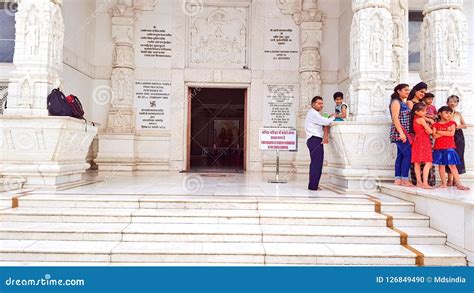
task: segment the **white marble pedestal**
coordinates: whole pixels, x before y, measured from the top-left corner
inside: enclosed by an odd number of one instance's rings
[[[347,192],[365,193],[377,188],[376,183],[384,181],[393,180],[394,174],[394,164],[396,156],[396,150],[389,140],[389,134],[390,124],[381,122],[345,122],[335,122],[330,131],[330,144],[325,149],[327,164],[326,170],[330,178],[330,185],[340,190]]]
[[[135,134],[99,134],[99,148],[98,155],[95,161],[98,166],[99,171],[137,171],[137,142]]]
[[[97,133],[97,127],[85,123],[85,121],[68,117],[38,117],[16,116],[5,116],[0,119],[0,147],[1,151],[0,160],[1,174],[6,178],[25,179],[24,187],[29,188],[39,187],[44,188],[55,188],[80,182],[83,174],[90,166],[86,161],[86,157],[93,139]]]

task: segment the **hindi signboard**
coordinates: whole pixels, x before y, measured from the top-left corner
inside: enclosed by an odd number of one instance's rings
[[[136,126],[137,130],[142,130],[161,131],[170,129],[171,95],[171,82],[167,81],[149,81],[137,80],[135,83],[135,106],[137,111],[136,120]]]
[[[260,150],[270,150],[275,151],[273,150],[286,151],[297,151],[297,129],[277,129],[261,128],[259,132],[260,142]]]

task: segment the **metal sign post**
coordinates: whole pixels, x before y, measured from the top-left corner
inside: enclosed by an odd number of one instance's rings
[[[287,179],[280,179],[280,151],[290,151],[297,152],[297,130],[290,128],[261,128],[259,136],[260,142],[260,149],[266,151],[276,151],[276,172],[275,179],[268,180],[269,183],[287,183]]]
[[[287,180],[280,180],[279,174],[280,168],[279,169],[280,161],[280,151],[278,148],[276,151],[276,174],[275,179],[269,179],[268,182],[271,183],[287,183]]]

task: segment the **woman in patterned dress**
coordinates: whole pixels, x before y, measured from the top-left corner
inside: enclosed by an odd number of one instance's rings
[[[400,84],[395,87],[394,92],[391,97],[390,110],[392,121],[390,133],[390,140],[397,145],[397,157],[395,163],[395,177],[394,184],[411,187],[415,186],[409,181],[409,174],[411,162],[411,145],[408,139],[408,134],[410,130],[411,111],[404,101],[408,96],[409,92],[409,85],[405,84]]]

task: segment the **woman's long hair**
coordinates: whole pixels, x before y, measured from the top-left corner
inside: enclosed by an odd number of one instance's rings
[[[423,110],[425,107],[426,109],[426,104],[425,104],[421,102],[414,104],[414,105],[411,112],[410,123],[410,133],[411,133],[415,134],[414,125],[414,121],[416,116],[416,112]]]
[[[399,84],[394,88],[394,92],[391,96],[391,101],[392,103],[394,99],[395,100],[402,101],[402,100],[399,95],[398,91],[399,91],[405,88],[410,87],[408,86],[410,85],[406,84],[401,83],[403,84]]]
[[[427,90],[427,84],[423,82],[420,82],[414,86],[410,92],[407,100],[411,101],[412,100],[413,100],[415,96],[417,91],[419,91],[423,89]]]

